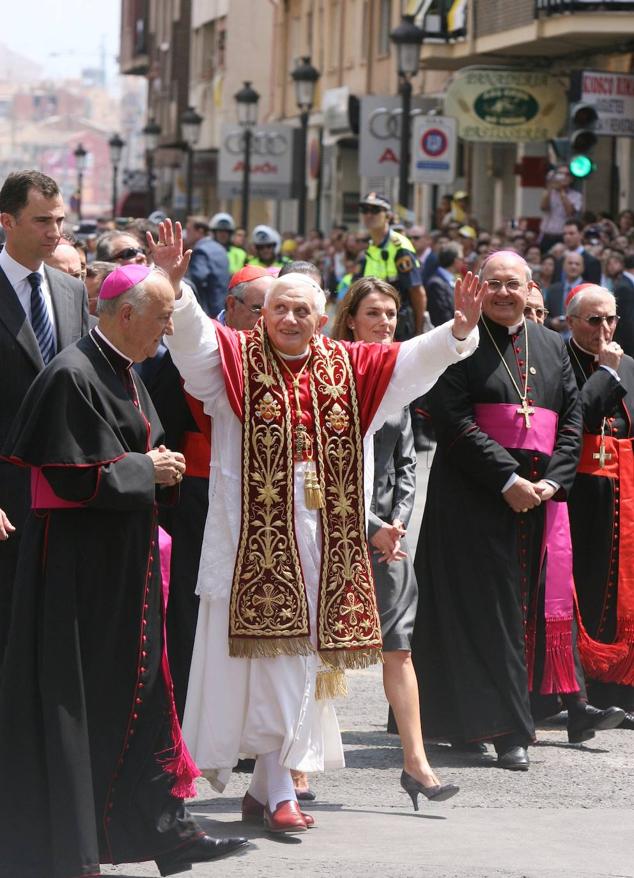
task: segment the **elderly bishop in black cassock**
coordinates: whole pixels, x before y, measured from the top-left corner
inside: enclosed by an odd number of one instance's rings
[[[488,283],[480,326],[481,345],[473,357],[448,369],[425,399],[437,433],[438,445],[430,475],[426,508],[415,563],[420,595],[412,652],[421,688],[421,714],[426,734],[462,745],[493,741],[502,768],[528,770],[527,747],[535,738],[529,693],[564,695],[568,706],[570,739],[619,721],[619,717],[590,715],[575,645],[572,557],[565,499],[574,479],[581,444],[581,414],[577,387],[564,343],[557,334],[523,318],[530,277],[528,266],[518,254],[501,250],[484,263],[480,276]]]
[[[30,468],[33,507],[24,532],[17,572],[15,603],[0,691],[0,774],[5,792],[0,803],[0,878],[72,878],[99,875],[99,864],[155,859],[162,875],[171,875],[241,847],[245,839],[212,839],[204,834],[184,806],[184,798],[195,794],[194,779],[199,773],[183,742],[176,714],[164,638],[164,611],[157,531],[157,489],[177,486],[185,469],[184,457],[161,446],[163,431],[147,391],[130,366],[155,353],[163,332],[170,333],[175,292],[166,274],[137,264],[117,268],[105,281],[100,294],[100,319],[89,335],[60,353],[36,379],[25,399],[2,453],[10,462]]]

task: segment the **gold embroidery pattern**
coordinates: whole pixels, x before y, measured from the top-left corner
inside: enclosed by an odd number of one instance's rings
[[[335,403],[332,408],[325,417],[325,420],[329,427],[337,433],[341,433],[347,430],[349,423],[349,418],[345,411],[342,408],[339,403]]]
[[[281,413],[279,404],[274,400],[271,394],[267,392],[257,404],[255,407],[255,412],[258,417],[268,423],[279,418]]]
[[[337,408],[336,418],[325,416],[316,434],[321,486],[326,498],[326,508],[322,510],[323,554],[319,607],[318,627],[320,656],[325,663],[334,667],[364,667],[378,660],[382,642],[373,580],[365,535],[365,503],[363,489],[363,450],[356,390],[347,351],[323,338],[320,346],[326,349],[324,358],[316,358],[311,389],[315,411],[319,410],[317,389],[325,401],[322,411],[331,399],[338,399],[329,414]],[[344,422],[353,428],[340,436],[340,427]]]
[[[260,325],[250,338],[241,336],[244,401],[241,534],[231,595],[230,654],[241,657],[312,653],[310,639],[306,591],[294,531],[294,467],[291,436],[291,410],[286,385]],[[309,378],[315,428],[317,477],[327,505],[320,511],[322,527],[322,563],[318,603],[318,648],[323,662],[331,668],[363,667],[380,660],[381,636],[373,582],[366,541],[363,484],[363,451],[357,396],[346,349],[324,338],[313,342],[314,363]]]
[[[268,366],[272,358],[266,356],[265,339],[261,336],[258,344],[249,343],[245,335],[241,340],[245,401],[245,421],[252,429],[243,429],[243,494],[241,534],[232,587],[230,625],[230,654],[239,657],[310,653],[308,610],[299,557],[294,537],[293,508],[286,499],[293,496],[293,461],[290,441],[290,408],[281,376],[272,375]],[[254,423],[251,417],[253,411],[265,423]],[[250,376],[256,376],[252,385]]]

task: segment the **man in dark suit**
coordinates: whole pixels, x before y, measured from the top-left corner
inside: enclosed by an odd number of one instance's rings
[[[209,236],[209,227],[205,217],[188,217],[186,229],[186,245],[193,250],[188,271],[188,279],[193,282],[197,298],[205,312],[211,317],[216,317],[224,307],[229,278],[229,263],[226,249],[220,244]]]
[[[571,250],[565,254],[563,261],[563,272],[560,280],[551,284],[545,291],[544,295],[546,307],[550,313],[546,323],[547,327],[561,333],[568,337],[569,330],[565,315],[567,297],[571,290],[583,282],[583,257],[575,251]]]
[[[614,290],[613,290],[617,305],[617,312],[620,319],[614,334],[614,339],[623,349],[628,356],[634,357],[634,256],[629,255],[624,258],[617,278],[615,278]],[[622,257],[618,256],[615,258],[620,262]],[[616,251],[612,251],[611,260]]]
[[[44,264],[56,248],[65,216],[62,197],[55,181],[44,174],[30,170],[9,174],[0,191],[0,220],[7,242],[0,255],[0,370],[5,379],[0,404],[0,445],[4,441],[26,392],[37,375],[59,350],[76,341],[88,331],[88,313],[85,287],[81,281]],[[0,460],[0,664],[3,656],[10,617],[11,598],[21,533],[30,505],[30,492],[27,471]]]
[[[583,246],[583,240],[582,231],[583,225],[579,220],[573,219],[569,219],[564,223],[563,240],[567,251],[577,252],[583,257],[583,267],[582,276],[583,282],[591,283],[600,285],[602,272],[600,261],[587,250]],[[563,267],[563,261],[558,264],[555,273],[554,281],[558,281],[562,280]]]
[[[427,294],[427,306],[431,321],[434,326],[439,326],[451,318],[446,315],[453,313],[453,308],[455,277],[458,271],[460,257],[460,253],[456,245],[448,244],[439,251],[437,267],[426,283],[425,287]]]

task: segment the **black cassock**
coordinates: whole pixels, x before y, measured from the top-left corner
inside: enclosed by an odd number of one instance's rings
[[[530,322],[515,335],[491,321],[485,321],[520,388],[528,366],[528,402],[559,414],[554,454],[503,448],[476,426],[473,405],[479,403],[520,405],[518,395],[481,319],[479,348],[473,356],[449,367],[424,400],[435,427],[438,443],[430,474],[426,505],[415,561],[419,600],[412,653],[419,681],[423,727],[427,736],[460,741],[477,741],[513,733],[529,743],[534,737],[534,725],[531,717],[526,649],[527,623],[544,614],[539,561],[544,523],[543,506],[518,516],[506,503],[501,492],[513,472],[534,482],[544,477],[562,486],[556,497],[563,500],[574,479],[580,444],[581,419],[577,388],[564,343],[556,333]],[[538,635],[533,690],[539,691],[540,644]],[[526,331],[528,335],[529,356],[526,364]]]
[[[160,524],[172,537],[169,598],[167,608],[167,643],[177,711],[182,721],[185,704],[198,612],[199,599],[195,592],[208,506],[210,450],[189,407],[181,378],[166,348],[162,346],[155,357],[145,361],[137,367],[155,406],[165,430],[167,448],[181,450],[186,456],[187,470],[180,486],[180,496],[178,504],[161,508]],[[193,459],[189,450],[203,448],[206,459]]]
[[[611,478],[579,472],[569,497],[569,510],[574,553],[574,575],[582,620],[589,635],[599,642],[612,643],[617,635],[617,611],[619,556],[619,529],[618,524],[619,482]],[[571,340],[571,363],[581,392],[584,432],[600,436],[602,423],[606,417],[605,435],[621,440],[634,437],[634,358],[624,354],[618,369],[619,381],[605,369],[598,368],[593,355],[585,353]],[[589,687],[593,703],[605,706],[616,704],[630,710],[634,707],[634,687],[590,681]],[[624,520],[621,525],[632,527],[634,523]]]
[[[8,649],[0,687],[0,775],[3,787],[0,808],[0,877],[7,878],[69,878],[99,874],[99,862],[123,862],[152,859],[189,842],[201,834],[180,798],[190,785],[194,771],[180,739],[164,652],[162,594],[157,537],[154,467],[145,452],[162,441],[162,427],[141,380],[132,379],[121,358],[94,333],[60,353],[35,382],[26,397],[2,454],[31,467],[41,480],[33,493],[36,500],[23,536]],[[55,508],[62,500],[80,507]],[[47,484],[57,498],[46,500]]]

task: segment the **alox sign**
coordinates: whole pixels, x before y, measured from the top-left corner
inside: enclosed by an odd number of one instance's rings
[[[448,87],[444,99],[444,113],[458,120],[459,135],[463,140],[491,142],[526,142],[547,140],[557,136],[566,122],[568,104],[563,84],[546,72],[501,68],[469,67],[456,73]]]

